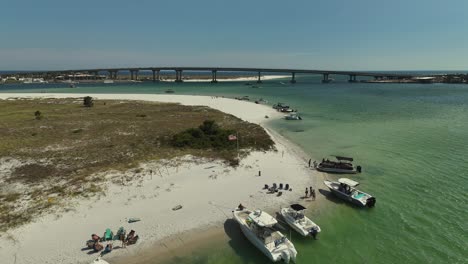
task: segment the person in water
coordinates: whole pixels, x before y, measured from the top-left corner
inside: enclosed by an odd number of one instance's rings
[[[316,241],[317,237],[318,231],[316,227],[315,226],[313,227],[312,228],[310,232],[311,235]]]

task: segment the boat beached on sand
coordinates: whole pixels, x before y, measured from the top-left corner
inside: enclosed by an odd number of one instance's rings
[[[292,113],[288,115],[285,115],[284,119],[285,118],[287,120],[302,120],[302,117],[296,113]]]
[[[354,188],[360,184],[355,181],[345,178],[340,178],[337,182],[325,180],[324,183],[330,190],[336,196],[341,199],[349,202],[361,207],[370,207],[368,208],[374,207],[376,202],[376,198],[370,195]]]
[[[295,262],[297,254],[297,252],[293,244],[280,232],[273,229],[273,225],[277,224],[277,220],[267,213],[260,210],[252,211],[242,207],[240,207],[233,211],[233,217],[239,224],[242,231],[249,241],[265,254],[271,261],[276,262],[282,260],[287,263],[291,261]]]
[[[293,204],[288,208],[281,208],[280,215],[283,217],[287,224],[304,237],[309,236],[315,237],[321,230],[319,226],[308,218],[308,217],[304,215],[305,207],[299,204]]]
[[[356,166],[356,167],[352,164],[353,158],[340,156],[333,156],[338,160],[336,161],[331,161],[327,159],[323,159],[321,163],[320,162],[316,168],[317,170],[323,172],[331,173],[352,174],[361,173],[362,169],[361,166]]]

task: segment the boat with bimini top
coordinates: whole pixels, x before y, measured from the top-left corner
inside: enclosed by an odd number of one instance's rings
[[[286,208],[281,208],[280,215],[283,217],[287,224],[300,234],[305,237],[307,236],[311,236],[315,238],[317,234],[321,231],[320,227],[306,216],[304,213],[306,209],[305,207],[299,204],[293,204]]]
[[[361,191],[357,190],[355,187],[359,185],[359,183],[350,179],[346,178],[340,178],[337,182],[325,180],[324,183],[330,190],[334,195],[341,199],[349,202],[361,207],[370,207],[368,208],[374,207],[376,202],[376,198],[371,195]]]
[[[290,240],[280,232],[274,229],[273,226],[277,224],[277,220],[267,213],[260,210],[251,211],[241,206],[233,211],[233,218],[239,223],[241,230],[250,242],[254,245],[273,262],[281,261],[282,259],[286,264],[291,261],[295,262],[297,254],[297,252],[294,246]]]

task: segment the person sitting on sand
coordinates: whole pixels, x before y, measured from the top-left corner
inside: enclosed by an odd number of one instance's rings
[[[113,246],[112,243],[108,243],[105,248],[103,252],[101,252],[101,256],[103,256],[105,254],[109,253],[113,250]]]
[[[241,210],[244,210],[246,208],[240,203],[238,207],[240,211]]]

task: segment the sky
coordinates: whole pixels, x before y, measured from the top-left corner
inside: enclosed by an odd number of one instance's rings
[[[208,0],[150,1],[92,0],[69,1],[43,0],[39,1],[3,0],[1,4],[0,27],[0,70],[56,70],[94,68],[170,66],[205,66],[289,68],[333,70],[468,70],[468,0],[462,0],[296,0],[282,1]]]

